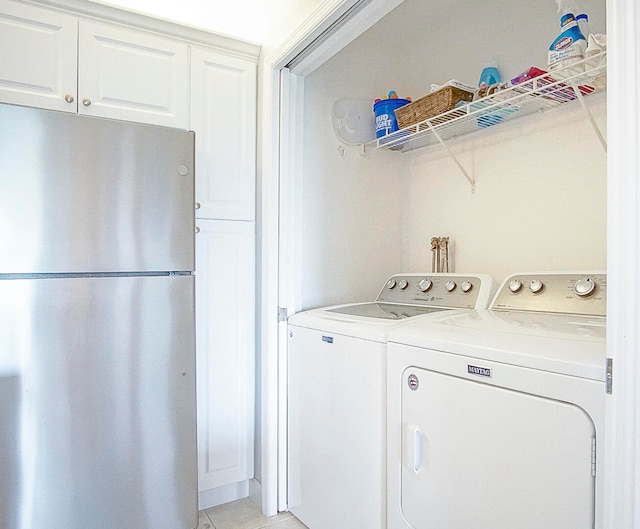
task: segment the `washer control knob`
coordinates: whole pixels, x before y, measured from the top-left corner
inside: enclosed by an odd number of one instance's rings
[[[543,289],[544,285],[542,281],[538,279],[536,279],[531,281],[529,285],[529,289],[532,293],[536,294],[541,292]]]
[[[391,289],[395,288],[397,284],[396,280],[392,278],[391,280],[390,278],[386,284],[386,288]]]
[[[422,279],[419,283],[418,287],[420,291],[425,292],[429,291],[432,288],[433,284],[432,280],[428,278]]]
[[[518,292],[522,289],[523,285],[521,281],[517,279],[515,279],[510,282],[508,286],[509,290],[513,293],[517,293]]]
[[[573,291],[577,296],[582,297],[587,297],[591,295],[595,292],[596,288],[596,282],[591,278],[584,278],[577,281],[574,285]]]
[[[404,280],[400,280],[398,284],[398,287],[402,290],[406,289],[408,285],[408,281],[403,279]]]
[[[462,291],[462,292],[467,293],[471,291],[473,287],[473,285],[472,283],[468,281],[464,281],[461,285],[460,287]]]
[[[445,283],[445,288],[447,292],[451,292],[454,291],[457,285],[456,285],[455,281],[451,280],[450,280]]]

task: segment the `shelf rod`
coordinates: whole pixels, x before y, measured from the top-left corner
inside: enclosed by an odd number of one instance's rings
[[[427,125],[434,136],[438,141],[443,148],[449,155],[453,160],[459,169],[470,184],[471,186],[471,193],[475,195],[476,189],[476,185],[475,180],[471,177],[455,155],[449,148],[441,137],[437,131],[433,126],[430,121],[427,121]]]
[[[591,112],[588,107],[580,90],[572,79],[571,81],[571,85],[574,92],[589,120],[595,133],[597,136],[606,154],[607,151],[607,143]]]

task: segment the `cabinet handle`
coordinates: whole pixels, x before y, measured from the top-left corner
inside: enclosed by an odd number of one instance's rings
[[[83,98],[82,103],[85,106],[90,106],[92,102],[91,101],[89,98]]]
[[[196,234],[200,232],[200,229],[197,225],[195,228],[195,232]]]
[[[201,204],[198,202],[196,202],[195,205],[195,209],[198,210],[201,208]]]
[[[64,96],[64,100],[68,103],[73,103],[74,101],[75,100],[73,95],[69,94],[68,94]]]

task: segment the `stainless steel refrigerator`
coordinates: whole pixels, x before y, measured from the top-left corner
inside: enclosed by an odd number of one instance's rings
[[[194,133],[170,129],[0,104],[0,529],[31,529],[49,527],[56,529],[189,529],[198,525],[195,419],[194,250]]]

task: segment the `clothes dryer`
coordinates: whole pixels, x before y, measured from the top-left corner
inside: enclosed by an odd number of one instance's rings
[[[288,508],[311,529],[385,529],[386,521],[386,340],[389,332],[408,322],[444,313],[460,313],[487,306],[492,294],[492,279],[479,274],[400,274],[388,280],[374,302],[342,305],[316,309],[294,315],[289,320],[288,367]]]
[[[519,274],[505,280],[488,309],[409,323],[388,335],[388,529],[514,529],[602,529],[603,450],[606,377],[605,326],[606,278],[605,274]]]

